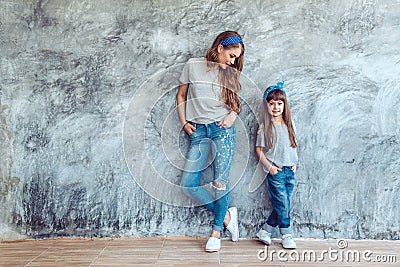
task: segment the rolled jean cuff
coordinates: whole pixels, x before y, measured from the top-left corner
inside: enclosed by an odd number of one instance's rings
[[[212,230],[218,231],[222,231],[223,229],[223,227],[221,226],[213,225],[212,228]]]
[[[265,223],[262,228],[269,233],[272,233],[274,231],[275,227],[272,226],[266,223]]]
[[[291,227],[287,227],[289,228],[279,228],[281,234],[284,235],[288,234],[292,234],[292,232]]]

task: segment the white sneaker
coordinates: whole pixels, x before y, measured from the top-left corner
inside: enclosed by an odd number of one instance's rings
[[[296,244],[291,234],[284,234],[286,235],[282,235],[282,244],[283,248],[288,249],[296,249]]]
[[[263,229],[260,229],[256,235],[259,239],[261,241],[267,245],[271,245],[272,241],[271,240],[271,233],[270,233]]]
[[[218,252],[220,250],[221,246],[221,239],[219,238],[214,237],[210,237],[207,242],[205,247],[205,251],[210,252]]]
[[[228,209],[228,211],[230,215],[230,221],[226,228],[230,232],[231,236],[231,240],[236,243],[239,239],[238,219],[238,214],[237,209],[236,207],[232,207]]]

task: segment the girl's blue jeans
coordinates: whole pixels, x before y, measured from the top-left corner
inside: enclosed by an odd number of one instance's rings
[[[227,128],[217,125],[218,122],[207,124],[201,124],[191,123],[197,129],[189,137],[190,143],[181,183],[183,192],[203,206],[214,213],[214,220],[212,229],[218,231],[223,230],[223,223],[229,204],[230,195],[229,190],[229,175],[236,138],[236,131],[234,126]],[[212,196],[209,191],[200,185],[200,179],[209,162],[212,162],[213,172],[214,170],[213,187],[215,196]],[[219,184],[217,188],[215,183]]]
[[[283,166],[281,171],[280,171],[275,175],[268,174],[267,177],[266,182],[272,204],[273,209],[267,220],[266,224],[264,224],[263,229],[271,233],[274,227],[279,226],[280,232],[282,235],[287,234],[291,234],[290,221],[290,213],[292,193],[293,193],[295,182],[294,173],[290,167]]]

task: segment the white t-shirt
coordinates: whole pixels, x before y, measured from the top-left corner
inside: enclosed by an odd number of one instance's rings
[[[257,134],[256,146],[263,147],[263,151],[267,159],[272,162],[276,165],[281,168],[284,166],[290,166],[297,165],[298,160],[297,149],[292,147],[291,148],[291,144],[286,124],[275,125],[276,133],[276,142],[273,148],[271,149],[266,148],[265,141],[264,130],[264,126],[262,123],[259,127]],[[269,171],[264,168],[264,171]]]
[[[210,69],[207,65],[205,58],[192,58],[186,63],[179,79],[180,83],[189,85],[186,104],[186,120],[196,123],[203,124],[207,124],[221,120],[229,114],[230,110],[221,100],[221,89],[218,80],[218,69]]]

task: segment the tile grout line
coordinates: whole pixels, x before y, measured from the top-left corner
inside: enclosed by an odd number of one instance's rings
[[[218,265],[221,266],[221,259],[220,255],[221,251],[221,246],[220,249],[217,253],[218,253]],[[223,239],[220,237],[221,243],[219,244],[223,245],[221,244]]]
[[[158,264],[158,262],[160,258],[160,256],[164,247],[165,242],[166,238],[167,237],[163,237],[163,242],[161,246],[161,248],[159,252],[158,256],[156,260],[155,265],[156,267]]]
[[[91,264],[94,264],[97,259],[99,259],[99,257],[105,250],[109,244],[109,243],[113,241],[111,240],[109,241],[108,241],[104,247],[98,254],[91,262],[89,265],[89,267],[93,265]]]
[[[48,246],[46,250],[42,251],[40,254],[35,257],[29,262],[25,265],[23,266],[26,267],[30,265],[30,264],[41,256],[50,249],[51,246]],[[51,243],[54,244],[54,242]]]

